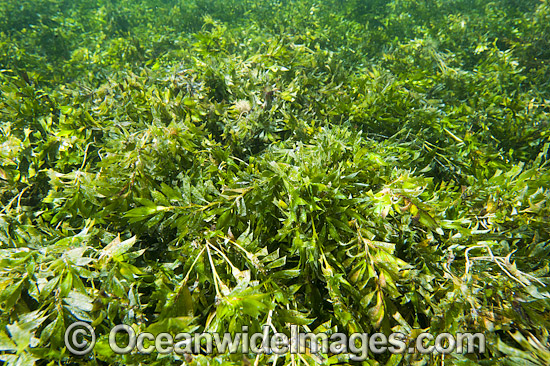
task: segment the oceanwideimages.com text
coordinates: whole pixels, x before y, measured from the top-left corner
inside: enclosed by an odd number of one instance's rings
[[[389,352],[393,354],[406,353],[417,353],[427,354],[434,353],[447,354],[452,352],[473,354],[472,353],[485,353],[485,336],[481,333],[443,333],[436,335],[421,333],[414,339],[410,339],[406,334],[397,332],[388,335],[381,333],[355,333],[348,335],[341,333],[302,333],[296,325],[290,325],[290,334],[275,332],[271,332],[269,327],[265,326],[262,332],[250,333],[247,326],[242,327],[242,331],[234,334],[226,333],[161,333],[137,332],[128,325],[121,324],[112,328],[109,334],[109,346],[116,354],[126,354],[134,352],[148,354],[155,352],[163,354],[173,353],[182,354],[216,353],[293,354],[313,353],[318,354],[351,354],[351,358],[358,361],[365,360],[370,352],[377,354]],[[96,339],[95,331],[87,322],[76,322],[67,328],[65,335],[65,344],[68,350],[76,355],[84,355],[92,352]]]

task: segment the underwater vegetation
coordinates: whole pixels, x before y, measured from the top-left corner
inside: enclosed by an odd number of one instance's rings
[[[0,359],[6,365],[318,365],[515,365],[546,366],[550,364],[550,153],[550,5],[548,0],[318,0],[4,0],[0,11]],[[246,325],[249,332],[261,332],[265,325],[288,334],[292,324],[315,333],[404,333],[412,339],[419,333],[483,333],[487,339],[485,353],[369,353],[364,361],[353,360],[351,353],[264,354],[114,353],[108,344],[110,328],[125,323],[138,332],[238,332]],[[90,354],[75,357],[65,346],[64,331],[77,320],[91,324],[98,340]]]

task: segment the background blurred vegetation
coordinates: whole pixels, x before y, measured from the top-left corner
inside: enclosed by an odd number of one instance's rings
[[[413,337],[418,328],[430,333],[483,332],[487,338],[487,353],[470,355],[369,354],[366,365],[548,365],[550,217],[549,213],[550,7],[547,0],[415,0],[373,1],[144,0],[4,0],[0,11],[0,358],[8,365],[187,363],[192,365],[273,364],[355,364],[347,354],[294,356],[256,355],[114,355],[107,346],[109,328],[121,322],[150,332],[240,331],[242,324],[257,332],[269,320],[278,331],[288,333],[290,324],[298,324],[316,332],[403,332]],[[74,358],[63,345],[64,328],[78,320],[90,321],[100,339],[91,355]]]

